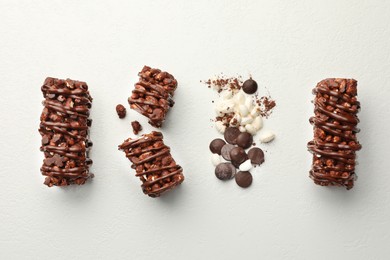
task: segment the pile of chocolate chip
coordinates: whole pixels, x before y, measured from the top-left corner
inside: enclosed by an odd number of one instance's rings
[[[250,172],[253,166],[260,166],[264,161],[264,153],[259,147],[253,147],[253,136],[247,132],[242,132],[236,127],[227,127],[224,134],[224,140],[219,138],[212,141],[209,146],[210,150],[213,154],[212,159],[213,164],[216,166],[215,171],[216,177],[221,180],[229,180],[234,177],[238,185],[243,188],[246,188],[250,186],[252,182],[252,175]],[[222,157],[226,161],[222,162]]]

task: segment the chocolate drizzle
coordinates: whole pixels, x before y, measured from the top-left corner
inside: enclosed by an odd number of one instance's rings
[[[149,118],[149,122],[152,126],[161,127],[169,108],[173,106],[174,102],[172,98],[177,87],[177,80],[170,74],[157,69],[153,69],[145,65],[141,72],[139,72],[139,82],[135,84],[135,88],[132,92],[132,96],[128,100],[130,107],[145,116]]]
[[[356,179],[355,169],[356,159],[356,151],[360,150],[361,146],[357,140],[356,134],[361,130],[356,127],[359,122],[357,115],[360,109],[360,104],[357,100],[357,81],[352,79],[346,79],[335,78],[331,79],[326,79],[318,83],[312,92],[315,96],[314,103],[315,107],[314,112],[315,115],[309,119],[314,129],[314,139],[308,143],[308,150],[313,153],[313,164],[310,172],[310,176],[316,184],[324,186],[332,185],[339,186],[345,186],[348,190],[352,188]]]
[[[133,163],[132,168],[136,170],[136,176],[139,177],[142,182],[141,186],[144,193],[152,197],[158,197],[164,192],[173,188],[184,181],[184,177],[182,173],[182,167],[175,162],[170,153],[170,148],[164,144],[162,133],[153,131],[152,133],[143,135],[137,139],[132,139],[130,138],[126,140],[119,146],[119,150],[123,150],[126,154],[126,157]]]
[[[44,108],[41,117],[41,121],[39,131],[42,137],[42,145],[40,149],[44,153],[45,159],[41,169],[42,175],[47,176],[44,183],[49,186],[63,186],[73,184],[84,184],[86,180],[93,177],[93,174],[89,173],[89,166],[93,163],[88,157],[88,152],[93,143],[89,141],[89,134],[88,129],[92,122],[89,118],[89,110],[91,106],[92,99],[89,93],[87,84],[85,82],[75,81],[69,79],[64,80],[47,77],[41,89],[45,99],[43,102]]]

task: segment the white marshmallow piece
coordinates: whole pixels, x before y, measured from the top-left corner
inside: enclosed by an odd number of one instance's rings
[[[222,112],[217,110],[216,108],[216,114],[218,117],[222,117],[226,114]]]
[[[252,123],[253,127],[257,130],[255,131],[259,131],[263,126],[263,121],[261,116],[256,116],[258,117],[255,117]]]
[[[212,154],[211,157],[211,161],[214,166],[216,166],[221,163],[221,159],[220,155],[216,154]]]
[[[249,112],[248,108],[244,105],[239,105],[239,111],[241,116],[244,117],[248,115],[249,113]]]
[[[241,132],[246,132],[247,131],[244,126],[239,126],[240,133]]]
[[[250,124],[253,122],[253,118],[249,115],[247,116],[242,118],[241,121],[241,125],[245,125]]]
[[[217,115],[219,115],[223,112],[221,112],[223,104],[221,100],[218,100],[215,104],[215,108],[214,106]]]
[[[243,104],[245,102],[245,98],[244,94],[240,91],[234,96],[234,100],[237,105]]]
[[[260,107],[257,105],[253,107],[250,113],[252,117],[255,117],[260,115]]]
[[[253,125],[251,124],[247,124],[245,127],[245,128],[247,131],[249,133],[253,135],[255,135],[257,132]]]
[[[250,160],[246,160],[246,161],[242,163],[239,167],[239,170],[242,171],[250,171],[252,169],[252,165]]]
[[[220,121],[216,121],[215,123],[215,127],[218,132],[224,134],[225,130],[226,130],[226,126]]]
[[[235,114],[231,120],[230,120],[229,124],[230,126],[234,126],[236,127],[240,125],[241,123],[241,116],[239,114]]]
[[[233,100],[224,100],[221,105],[221,107],[220,111],[224,113],[230,113],[234,111],[234,108],[235,104]]]
[[[245,105],[250,112],[253,108],[253,100],[251,96],[246,96],[245,103]]]
[[[272,132],[268,130],[264,131],[263,132],[260,136],[260,141],[263,143],[268,143],[275,139],[275,134]]]
[[[232,90],[228,89],[223,91],[220,93],[220,94],[223,99],[227,100],[232,98],[233,96]]]

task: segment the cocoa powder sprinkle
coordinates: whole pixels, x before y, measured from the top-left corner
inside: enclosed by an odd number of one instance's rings
[[[261,112],[261,116],[267,118],[271,115],[276,104],[275,100],[274,100],[269,96],[264,96],[259,99],[256,100],[256,103],[260,106]]]

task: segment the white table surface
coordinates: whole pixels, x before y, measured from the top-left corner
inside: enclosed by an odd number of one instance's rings
[[[0,4],[0,69],[1,89],[0,120],[1,124],[0,147],[0,259],[389,259],[390,247],[389,108],[390,88],[390,1],[163,1],[44,1],[2,0]],[[270,145],[262,146],[267,152],[266,163],[253,173],[254,181],[251,189],[241,189],[232,181],[224,183],[215,178],[214,169],[209,160],[208,142],[219,136],[209,121],[214,114],[211,101],[216,94],[198,82],[221,72],[230,75],[251,75],[276,98],[278,106],[264,126],[277,132],[277,139]],[[162,130],[176,160],[183,166],[186,179],[181,187],[159,199],[148,198],[141,191],[140,184],[123,153],[117,150],[117,145],[131,135],[130,120],[138,119],[147,131],[153,130],[135,111],[129,111],[125,120],[119,120],[115,113],[116,103],[126,104],[138,72],[145,64],[174,73],[180,84],[175,96],[176,105],[170,112]],[[94,162],[92,169],[96,176],[93,181],[81,187],[46,188],[39,170],[44,155],[40,152],[39,117],[42,110],[40,87],[46,76],[84,80],[88,83],[93,99],[91,134],[94,144],[91,156]],[[305,144],[312,138],[312,129],[307,120],[313,112],[311,90],[319,80],[329,77],[353,77],[359,81],[359,97],[362,104],[359,139],[364,147],[359,153],[358,180],[353,190],[347,191],[341,188],[325,188],[314,185],[307,175],[312,161]]]

